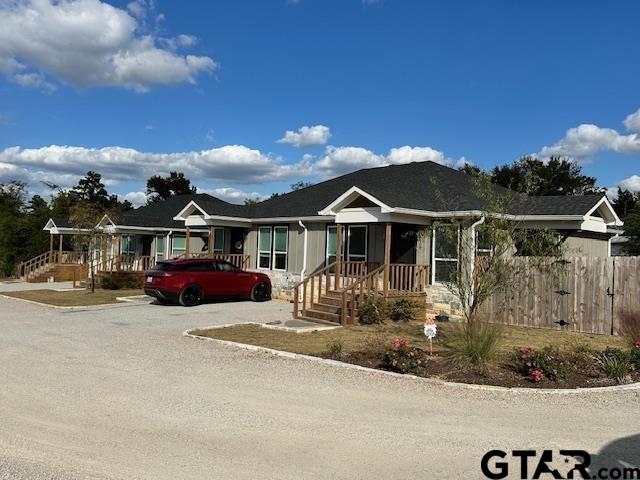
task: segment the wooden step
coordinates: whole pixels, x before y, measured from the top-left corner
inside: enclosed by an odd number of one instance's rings
[[[311,309],[324,312],[330,313],[339,314],[341,308],[339,305],[331,304],[318,303],[314,303],[313,305],[312,303]]]
[[[297,319],[299,320],[303,320],[320,324],[325,325],[329,325],[334,326],[339,325],[339,322],[325,320],[313,317],[302,315],[298,315]]]
[[[304,316],[327,321],[335,323],[340,323],[340,315],[335,313],[330,313],[312,309],[308,309],[304,311]]]
[[[331,305],[340,306],[342,305],[342,301],[341,296],[335,297],[322,295],[320,298],[320,302],[318,303],[321,303],[325,305]]]

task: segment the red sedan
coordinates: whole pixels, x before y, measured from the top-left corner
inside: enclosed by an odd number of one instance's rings
[[[210,259],[182,259],[158,262],[153,269],[145,272],[144,288],[145,294],[155,298],[162,303],[178,302],[184,306],[194,306],[200,304],[204,299],[215,297],[247,297],[254,301],[265,301],[271,299],[271,283],[269,277],[263,273],[248,272],[241,270],[234,265],[226,261]]]

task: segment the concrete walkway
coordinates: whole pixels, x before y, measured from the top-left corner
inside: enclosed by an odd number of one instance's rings
[[[306,361],[297,361],[186,338],[180,334],[187,328],[244,321],[272,321],[290,318],[290,304],[274,301],[265,303],[237,302],[204,305],[190,309],[139,304],[116,308],[61,311],[0,297],[0,479],[339,479],[482,478],[479,466],[481,456],[490,448],[583,449],[596,453],[610,442],[639,433],[638,408],[640,399],[637,392],[614,392],[556,396],[475,391],[338,368]]]

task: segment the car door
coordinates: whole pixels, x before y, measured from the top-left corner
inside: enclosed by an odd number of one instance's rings
[[[210,296],[220,296],[229,295],[230,291],[228,285],[227,286],[228,280],[223,272],[218,267],[218,263],[214,261],[208,261],[206,264],[206,271],[204,275],[205,279],[204,285],[205,291],[205,295]]]
[[[217,267],[223,278],[229,295],[244,295],[248,292],[251,279],[251,274],[240,270],[234,265],[229,262],[218,262]]]

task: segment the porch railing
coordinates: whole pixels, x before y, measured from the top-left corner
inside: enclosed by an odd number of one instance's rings
[[[317,300],[319,303],[323,290],[325,294],[331,290],[332,278],[334,275],[333,270],[336,265],[336,261],[327,266],[304,279],[294,287],[294,318],[298,317],[301,309],[303,316],[307,309],[307,305],[311,306]],[[302,298],[302,306],[300,310],[300,295]]]
[[[385,267],[383,264],[349,286],[340,290],[341,296],[340,323],[344,325],[348,323],[354,324],[356,320],[356,312],[358,305],[364,302],[366,298],[375,297],[373,298],[384,296],[384,275]]]
[[[104,271],[115,272],[123,271],[128,272],[142,272],[151,269],[155,264],[155,256],[139,256],[127,254],[121,254],[119,255],[115,255],[108,258],[104,267]]]
[[[72,264],[81,265],[87,263],[87,252],[82,252],[51,250],[37,256],[18,265],[18,272],[19,276],[27,280],[47,271],[50,265],[61,264]]]
[[[429,266],[418,264],[390,264],[389,271],[389,290],[396,294],[408,294],[422,292],[425,290],[428,284],[428,278]]]
[[[210,254],[207,252],[199,252],[197,253],[190,253],[188,256],[184,255],[180,258],[210,258],[218,260],[226,261],[232,264],[241,269],[246,269],[250,267],[250,254],[230,254],[218,253]]]

